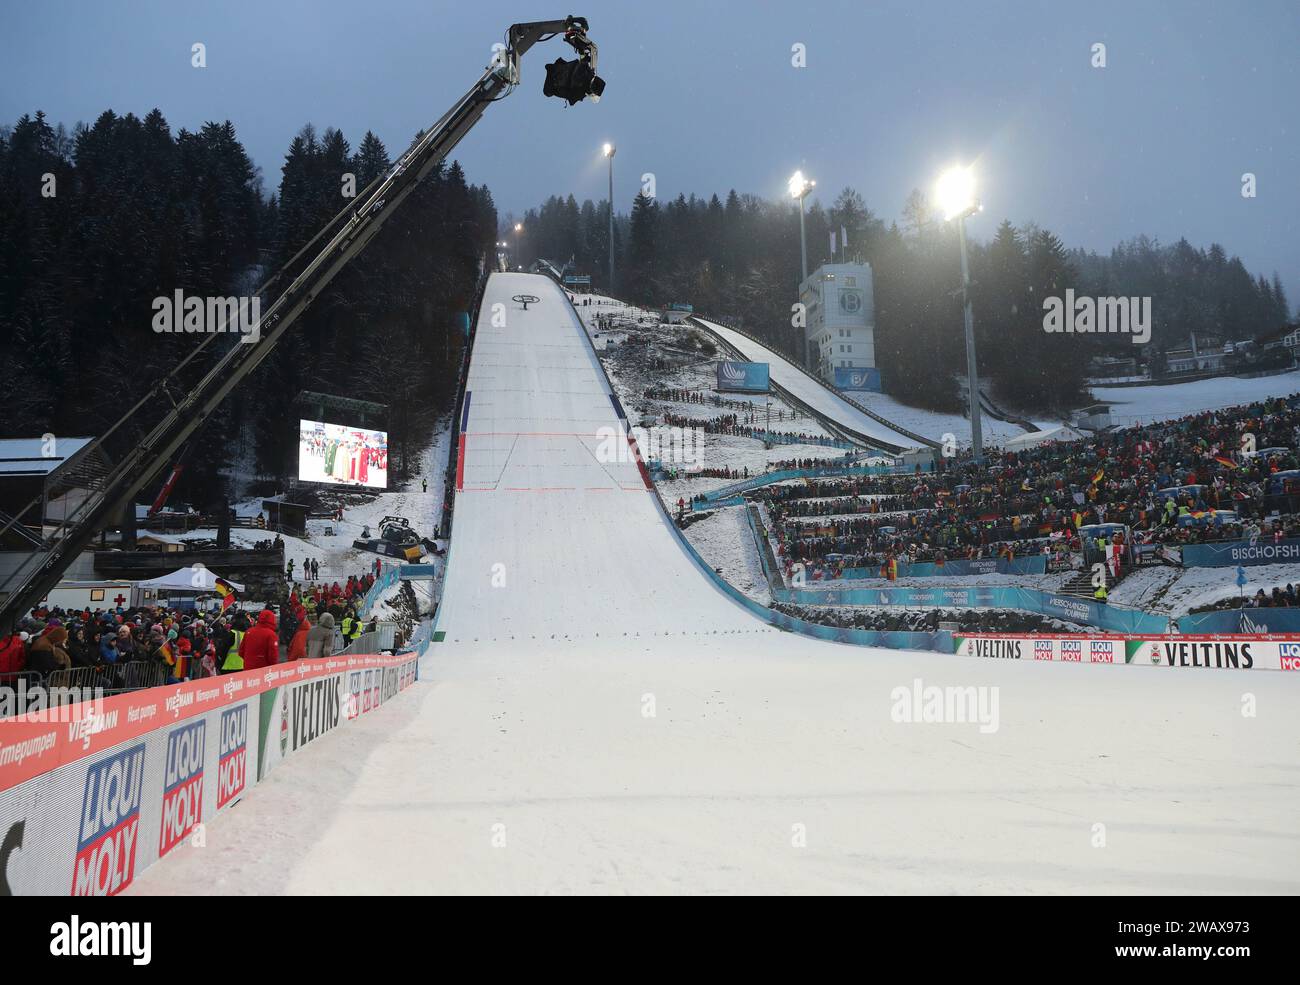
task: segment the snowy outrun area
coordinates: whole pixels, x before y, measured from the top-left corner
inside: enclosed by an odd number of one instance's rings
[[[497,273],[488,284],[471,371],[464,488],[458,495],[442,628],[448,639],[429,648],[418,685],[288,759],[207,829],[207,848],[183,846],[135,880],[136,893],[325,893],[1044,892],[1294,893],[1299,891],[1300,684],[1290,674],[1173,668],[1048,665],[849,647],[773,631],[713,588],[680,550],[633,464],[598,461],[595,430],[614,421],[613,407],[580,325],[558,288],[541,277]],[[891,718],[893,688],[925,686],[997,686],[997,729],[986,733],[976,724],[899,724]],[[542,298],[525,313],[509,298],[521,292]],[[506,327],[490,324],[495,303],[506,305]],[[1254,718],[1241,712],[1247,694],[1257,703]]]

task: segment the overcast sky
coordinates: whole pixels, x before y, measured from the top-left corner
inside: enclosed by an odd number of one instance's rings
[[[1293,307],[1300,301],[1300,131],[1295,102],[1300,89],[1300,4],[1296,0],[1040,3],[709,0],[593,3],[572,10],[544,2],[409,0],[224,0],[214,3],[167,0],[8,0],[0,36],[0,122],[43,108],[53,122],[91,121],[105,109],[143,114],[158,106],[175,129],[229,118],[273,191],[290,137],[306,122],[341,128],[355,148],[368,127],[396,154],[475,81],[508,23],[581,13],[588,17],[608,87],[604,101],[570,108],[540,95],[545,62],[571,53],[559,40],[535,47],[525,60],[523,87],[489,112],[455,152],[472,182],[487,182],[501,211],[523,211],[551,193],[603,198],[607,179],[598,147],[616,141],[616,197],[625,211],[644,172],[655,174],[659,198],[731,189],[776,197],[796,167],[815,179],[826,203],[846,184],[856,187],[876,213],[894,220],[912,187],[929,188],[941,167],[955,160],[976,161],[985,214],[971,223],[972,236],[987,238],[1001,219],[1040,222],[1071,245],[1104,251],[1137,232],[1203,246],[1218,240],[1256,273],[1281,273]],[[207,68],[190,67],[192,43],[207,45]],[[1244,172],[1257,175],[1257,198],[1241,197]],[[1106,68],[1092,68],[1092,45],[1106,44]],[[791,65],[794,44],[806,46],[806,68]]]

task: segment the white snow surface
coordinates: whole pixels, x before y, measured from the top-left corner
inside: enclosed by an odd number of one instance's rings
[[[1139,570],[1122,580],[1110,594],[1111,600],[1120,604],[1139,607],[1176,618],[1186,615],[1193,609],[1211,605],[1225,599],[1236,598],[1242,593],[1248,600],[1262,589],[1269,595],[1275,587],[1284,589],[1288,584],[1300,585],[1300,562],[1246,567],[1248,583],[1240,590],[1236,584],[1236,568],[1232,566],[1179,569],[1161,566]]]
[[[1294,852],[1300,719],[1291,712],[1300,694],[1300,676],[1266,672],[1039,664],[851,647],[774,631],[717,591],[688,561],[632,466],[597,462],[591,431],[613,420],[612,407],[572,312],[549,280],[520,274],[494,274],[482,309],[506,303],[508,327],[482,322],[471,367],[466,489],[459,494],[441,627],[448,635],[423,658],[419,682],[371,714],[306,746],[207,827],[204,849],[183,845],[134,881],[132,893],[599,893],[1292,893],[1300,891],[1300,853]],[[923,686],[997,688],[996,726],[898,723],[893,689]],[[1258,696],[1256,717],[1242,717],[1239,694],[1247,687]],[[526,313],[508,299],[519,292],[543,298]],[[1107,848],[1092,847],[1097,823],[1106,824]],[[493,588],[494,564],[504,565],[505,582]]]
[[[822,644],[785,635],[435,646],[418,683],[371,714],[306,746],[207,827],[205,849],[184,844],[136,879],[130,893],[242,894],[577,893],[1295,893],[1300,891],[1300,855],[1289,848],[1295,837],[1299,680],[1282,673],[1022,663]],[[891,690],[919,679],[927,686],[998,687],[999,729],[986,735],[974,724],[897,724],[891,720]],[[1239,696],[1247,688],[1258,697],[1258,717],[1242,717]],[[1095,824],[1105,824],[1106,848],[1092,847]]]
[[[1202,412],[1246,404],[1270,397],[1287,396],[1300,391],[1300,370],[1288,373],[1257,378],[1221,377],[1188,383],[1140,387],[1091,387],[1096,400],[1113,404],[1110,415],[1116,424],[1127,425],[1175,419]]]

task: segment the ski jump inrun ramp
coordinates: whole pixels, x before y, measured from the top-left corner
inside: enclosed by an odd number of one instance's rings
[[[594,633],[622,636],[733,632],[776,632],[711,585],[681,547],[626,436],[627,424],[586,333],[564,292],[546,276],[497,272],[487,283],[467,379],[457,469],[453,538],[438,629],[452,642],[588,636]],[[514,296],[537,296],[526,309]]]

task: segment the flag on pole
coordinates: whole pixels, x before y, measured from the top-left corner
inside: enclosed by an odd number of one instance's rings
[[[1222,456],[1215,456],[1215,461],[1224,466],[1231,469],[1236,467],[1236,463],[1232,459]]]
[[[829,234],[830,242],[830,250],[832,258],[833,258],[836,252],[837,246],[836,233],[832,230]]]
[[[235,590],[227,581],[219,576],[215,576],[215,588],[217,592],[222,598],[222,607],[223,613],[235,600]]]
[[[847,233],[846,229],[842,224],[840,231],[840,239],[843,247],[846,248],[848,244],[847,239]]]

